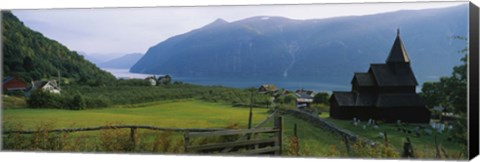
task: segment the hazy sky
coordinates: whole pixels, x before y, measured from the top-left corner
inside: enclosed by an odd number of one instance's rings
[[[93,9],[71,9],[37,10],[14,10],[13,13],[28,26],[34,30],[38,31],[50,38],[56,40],[65,45],[72,50],[81,51],[91,54],[107,54],[111,56],[130,53],[144,53],[152,46],[172,36],[178,35],[203,26],[213,21],[218,18],[231,22],[254,16],[280,16],[295,19],[316,19],[341,16],[358,15],[364,15],[408,9],[414,9],[437,8],[465,4],[465,2],[432,2],[430,3],[381,3],[359,4],[333,4],[309,5],[241,6],[205,7],[168,7],[146,8],[123,8]]]

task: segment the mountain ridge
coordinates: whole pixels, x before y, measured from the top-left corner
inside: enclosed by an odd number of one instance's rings
[[[262,76],[285,77],[315,77],[326,83],[336,83],[349,84],[352,72],[365,71],[370,63],[384,63],[395,37],[397,28],[401,29],[401,35],[412,61],[412,67],[421,82],[437,79],[441,76],[449,75],[453,66],[460,63],[460,55],[455,52],[466,46],[460,42],[454,41],[449,38],[456,35],[466,36],[466,29],[467,5],[446,8],[422,10],[407,10],[363,16],[351,16],[335,18],[304,20],[296,20],[271,16],[256,16],[232,22],[219,24],[212,27],[203,27],[172,37],[149,48],[145,55],[129,70],[133,73],[170,74],[174,76],[229,77],[233,76],[246,77]],[[430,63],[428,59],[438,59],[441,66]]]
[[[135,64],[142,56],[143,58],[143,54],[139,53],[129,53],[131,54],[127,54],[99,63],[97,65],[102,68],[107,68],[124,69],[128,69]]]

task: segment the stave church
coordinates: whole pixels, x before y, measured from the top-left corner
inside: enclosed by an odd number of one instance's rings
[[[416,93],[415,89],[418,84],[410,65],[410,59],[401,39],[399,30],[397,30],[397,35],[389,54],[384,64],[371,64],[367,72],[358,72],[354,73],[351,83],[352,87],[350,92],[334,92],[329,100],[330,104],[330,117],[337,119],[343,119],[350,120],[354,118],[365,120],[371,119],[380,120],[386,122],[396,122],[398,121],[412,123],[427,123],[430,119],[430,113],[421,97]]]

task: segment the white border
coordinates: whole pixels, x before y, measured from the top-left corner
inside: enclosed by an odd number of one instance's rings
[[[196,6],[219,5],[248,5],[271,4],[301,4],[324,3],[360,3],[365,2],[369,3],[376,2],[434,2],[453,1],[451,0],[437,0],[433,1],[419,0],[295,0],[235,0],[231,1],[217,0],[204,0],[200,1],[196,0],[166,1],[140,0],[0,0],[0,9],[38,9],[61,8],[86,8],[109,7],[144,7],[167,6]],[[143,155],[133,154],[129,155],[121,154],[91,154],[69,153],[38,153],[28,152],[24,153],[18,152],[0,152],[0,161],[14,161],[29,162],[44,161],[55,162],[57,161],[62,162],[66,161],[70,162],[101,161],[131,162],[134,161],[142,162],[153,161],[177,161],[181,162],[204,161],[214,161],[221,162],[226,161],[230,162],[243,161],[268,161],[285,162],[290,161],[301,162],[325,160],[334,161],[349,161],[352,159],[330,159],[308,158],[272,158],[250,157],[219,157],[197,156],[148,155]],[[478,6],[480,6],[480,0],[471,0]],[[366,162],[379,160],[370,160],[361,160]],[[401,160],[387,160],[389,161],[399,161]],[[475,161],[480,161],[478,157]],[[388,161],[386,160],[381,160],[379,161]],[[358,159],[355,161],[361,161]]]
[[[201,1],[197,0],[165,1],[143,0],[134,0],[136,1],[128,0],[0,0],[0,9],[37,9],[60,8],[84,8],[107,7],[144,7],[167,6],[195,6],[230,5],[238,5],[283,4],[301,4],[324,3],[357,3],[388,2],[450,2],[455,1],[460,2],[464,2],[467,0],[294,0],[231,0],[227,1],[223,0],[203,0]]]

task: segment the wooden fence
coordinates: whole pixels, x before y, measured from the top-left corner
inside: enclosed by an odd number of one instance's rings
[[[25,134],[46,133],[68,133],[86,131],[96,131],[110,129],[130,129],[130,141],[135,148],[136,140],[136,135],[137,129],[145,129],[159,131],[183,132],[205,132],[218,131],[225,130],[227,129],[217,128],[165,128],[152,126],[130,125],[113,125],[111,126],[87,127],[85,128],[67,128],[63,129],[41,130],[28,130],[24,131],[22,130],[6,131],[2,132],[3,135],[14,134]]]
[[[282,117],[276,112],[252,129],[225,130],[209,132],[185,132],[184,136],[185,146],[185,152],[190,153],[202,153],[230,155],[259,155],[266,154],[281,155],[282,151]],[[193,138],[206,137],[216,137],[221,137],[215,143],[193,145],[191,141]],[[273,117],[274,119],[274,127],[261,127]],[[235,140],[231,140],[232,137],[237,139]]]
[[[281,154],[282,124],[282,119],[278,112],[274,112],[267,118],[251,129],[234,129],[236,130],[220,128],[165,128],[152,126],[132,125],[114,125],[93,127],[77,128],[52,129],[50,130],[13,130],[3,131],[1,135],[18,134],[52,133],[69,133],[87,131],[96,131],[112,129],[130,129],[130,140],[134,147],[136,142],[137,129],[144,129],[158,131],[183,132],[185,136],[185,151],[190,153],[197,152],[211,152],[211,150],[220,149],[221,153],[228,154],[237,154],[241,155],[273,153],[278,155]],[[190,138],[203,137],[211,137],[213,136],[238,136],[239,138],[234,141],[203,145],[194,146],[190,145]],[[274,128],[261,128],[273,118],[274,120]],[[241,147],[249,151],[239,152],[239,151]]]
[[[188,131],[193,132],[208,132],[212,131],[227,130],[223,128],[165,128],[152,126],[130,125],[112,125],[110,126],[89,127],[85,128],[73,128],[55,129],[42,131],[34,130],[22,130],[4,131],[3,134],[32,134],[41,132],[54,133],[66,133],[84,131],[95,131],[107,129],[126,129],[128,128],[132,130],[139,129],[145,129],[161,131],[182,132]]]

